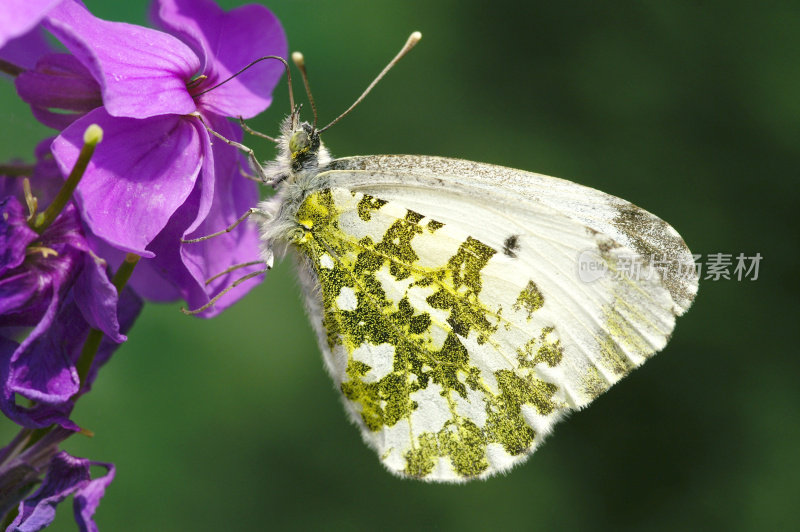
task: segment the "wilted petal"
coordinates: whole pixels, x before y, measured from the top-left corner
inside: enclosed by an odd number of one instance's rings
[[[159,0],[155,6],[154,15],[160,25],[190,44],[206,63],[201,72],[209,77],[198,89],[209,88],[226,79],[258,58],[270,55],[287,57],[288,46],[284,31],[276,17],[264,6],[252,4],[243,6],[226,13],[210,0]],[[275,60],[265,60],[228,82],[199,97],[199,107],[224,116],[249,118],[258,114],[268,107],[272,99],[271,93],[284,71],[283,65]]]
[[[51,11],[44,24],[91,72],[102,88],[104,103],[110,115],[139,118],[145,118],[165,114],[187,114],[195,111],[196,106],[185,84],[199,71],[200,61],[190,48],[174,37],[159,31],[130,24],[105,21],[93,16],[82,6],[75,1],[67,0]]]
[[[0,47],[3,47],[10,39],[21,36],[30,31],[47,13],[52,8],[62,0],[4,0],[0,6]]]
[[[104,467],[107,471],[105,475],[96,479],[92,480],[82,488],[77,491],[74,497],[74,511],[76,523],[81,531],[97,532],[98,528],[93,519],[94,514],[108,486],[113,481],[115,474],[115,467],[112,463],[91,462],[91,465]]]
[[[154,254],[145,249],[191,192],[203,162],[200,127],[194,118],[171,115],[140,120],[111,117],[101,108],[93,111],[67,128],[53,143],[52,150],[62,172],[67,175],[76,161],[83,143],[83,133],[90,124],[97,124],[104,130],[104,140],[97,148],[76,192],[86,222],[93,233],[119,249],[148,257]]]
[[[55,455],[50,462],[43,484],[36,493],[21,503],[18,515],[9,528],[11,530],[25,532],[34,532],[49,526],[54,519],[57,505],[74,493],[76,495],[74,507],[76,520],[81,531],[96,531],[97,527],[91,518],[108,485],[113,479],[115,472],[112,464],[92,462],[86,459],[73,457],[62,451]],[[93,464],[107,468],[108,474],[94,480],[91,479],[90,468]]]

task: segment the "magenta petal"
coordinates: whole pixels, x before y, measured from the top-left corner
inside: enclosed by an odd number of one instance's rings
[[[252,4],[225,12],[211,0],[158,0],[154,10],[158,23],[191,45],[204,59],[203,74],[209,77],[200,88],[207,89],[226,79],[258,58],[271,55],[287,58],[288,48],[286,36],[277,18],[264,6]],[[268,107],[272,99],[271,94],[284,71],[283,65],[275,60],[265,60],[228,82],[199,97],[198,106],[223,116],[251,118]]]
[[[9,40],[22,35],[29,31],[46,15],[49,10],[62,0],[3,0],[0,6],[0,47],[3,47]]]
[[[155,258],[139,263],[145,262],[155,272],[159,274],[177,288],[182,299],[186,300],[191,308],[195,308],[207,302],[208,298],[202,279],[193,277],[187,270],[183,263],[180,255],[181,239],[185,232],[185,228],[192,224],[196,217],[201,194],[200,189],[195,189],[190,196],[178,210],[161,233],[157,236],[149,247],[155,254]]]
[[[92,16],[85,8],[75,1],[66,1],[51,11],[44,24],[91,72],[102,88],[104,104],[111,115],[138,118],[144,118],[165,114],[187,114],[196,110],[196,106],[185,84],[199,71],[200,61],[190,48],[177,39],[163,32],[130,24],[105,21]]]
[[[139,120],[111,117],[101,108],[93,111],[71,125],[53,142],[52,150],[62,172],[67,175],[77,159],[83,142],[84,130],[91,124],[97,124],[104,130],[104,141],[99,144],[76,193],[84,218],[92,233],[121,250],[152,258],[153,253],[145,249],[160,231],[191,192],[203,162],[201,139],[194,118],[170,115]]]

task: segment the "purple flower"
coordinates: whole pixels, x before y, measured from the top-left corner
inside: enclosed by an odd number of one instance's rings
[[[56,506],[72,494],[74,513],[79,529],[83,531],[96,531],[97,527],[93,520],[93,516],[106,489],[114,478],[115,470],[113,464],[72,457],[68,453],[58,450],[58,444],[70,435],[70,431],[58,428],[48,432],[38,441],[18,454],[14,454],[29,435],[24,432],[0,452],[0,517],[4,516],[16,506],[18,514],[7,530],[32,532],[40,530],[50,525],[55,517]],[[108,472],[99,478],[91,479],[90,466],[101,466]],[[40,476],[46,472],[44,481],[36,492],[26,497],[31,488],[37,483]]]
[[[0,354],[0,410],[15,422],[27,427],[38,428],[57,423],[65,427],[78,429],[68,418],[75,394],[86,391],[93,375],[84,383],[80,383],[75,365],[90,327],[102,331],[105,335],[101,349],[95,359],[95,369],[107,359],[118,344],[125,340],[124,332],[132,323],[141,306],[137,297],[126,294],[123,307],[118,308],[118,292],[107,277],[105,262],[92,253],[74,205],[67,205],[51,225],[39,234],[29,227],[20,179],[2,177],[0,183],[0,337],[5,337]],[[52,183],[63,183],[59,175],[47,174],[54,169],[47,158],[43,158],[35,171],[32,188],[42,206],[53,197]],[[12,339],[23,326],[33,328],[19,345]],[[22,407],[17,404],[17,395],[35,402],[32,407]]]
[[[244,223],[237,232],[196,244],[180,244],[180,239],[201,236],[228,226],[259,200],[256,185],[241,177],[242,156],[222,141],[213,142],[198,115],[213,129],[232,140],[240,138],[242,130],[222,117],[250,117],[264,110],[272,100],[270,95],[283,70],[277,61],[259,63],[230,82],[203,93],[253,61],[266,55],[286,56],[286,36],[274,16],[263,6],[249,5],[226,13],[207,0],[161,0],[155,4],[154,15],[159,24],[177,36],[138,26],[99,20],[74,1],[66,1],[52,11],[44,24],[90,72],[101,88],[103,105],[70,124],[53,143],[53,152],[63,172],[74,164],[81,146],[83,132],[91,122],[104,129],[106,139],[96,152],[75,194],[90,232],[120,252],[132,252],[151,260],[141,262],[132,284],[138,288],[145,284],[171,285],[172,289],[153,294],[159,301],[180,295],[193,307],[201,306],[234,279],[259,268],[244,268],[205,286],[206,279],[233,265],[258,259],[258,241],[255,229]],[[225,308],[249,289],[242,285],[203,315],[211,316]]]

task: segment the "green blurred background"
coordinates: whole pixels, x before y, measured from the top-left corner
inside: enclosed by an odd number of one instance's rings
[[[348,421],[324,368],[301,304],[291,264],[282,263],[242,302],[209,322],[183,316],[176,305],[148,305],[124,345],[102,372],[93,392],[79,403],[74,419],[97,434],[93,439],[77,437],[65,445],[74,454],[117,463],[118,472],[96,517],[102,530],[371,530],[439,529],[724,530],[786,529],[797,527],[800,486],[800,358],[798,354],[798,174],[800,166],[800,5],[796,2],[491,2],[323,2],[299,0],[270,4],[287,29],[291,48],[304,51],[323,124],[347,107],[415,29],[425,38],[353,114],[325,135],[334,154],[407,153],[436,154],[495,163],[567,178],[621,196],[663,217],[679,230],[694,252],[763,255],[758,281],[704,281],[693,308],[680,320],[668,348],[586,410],[570,418],[529,461],[506,476],[460,486],[420,484],[387,474]],[[29,153],[48,130],[36,125],[7,82],[0,84],[4,123],[0,131],[0,160]],[[85,0],[97,16],[145,24],[145,0],[112,3]],[[285,85],[278,87],[273,107],[251,125],[271,133],[288,108]],[[54,530],[72,530],[71,504],[61,507]],[[273,157],[270,143],[252,142],[262,159]],[[3,419],[0,434],[6,441],[14,429]],[[225,0],[226,9],[244,3]]]

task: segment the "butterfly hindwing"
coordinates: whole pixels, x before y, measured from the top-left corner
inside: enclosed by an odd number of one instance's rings
[[[501,195],[459,193],[458,187],[435,190],[430,177],[403,175],[376,180],[375,172],[338,170],[319,176],[331,185],[306,195],[295,216],[305,232],[294,239],[307,280],[309,307],[320,337],[328,369],[345,397],[345,403],[364,436],[390,470],[405,475],[432,480],[458,481],[488,475],[506,469],[532,452],[563,414],[586,404],[663,345],[674,324],[670,294],[658,279],[648,282],[604,278],[583,286],[575,280],[575,260],[580,249],[597,248],[608,265],[614,267],[623,247],[594,230],[547,207]],[[371,182],[376,194],[362,192],[359,182]]]

